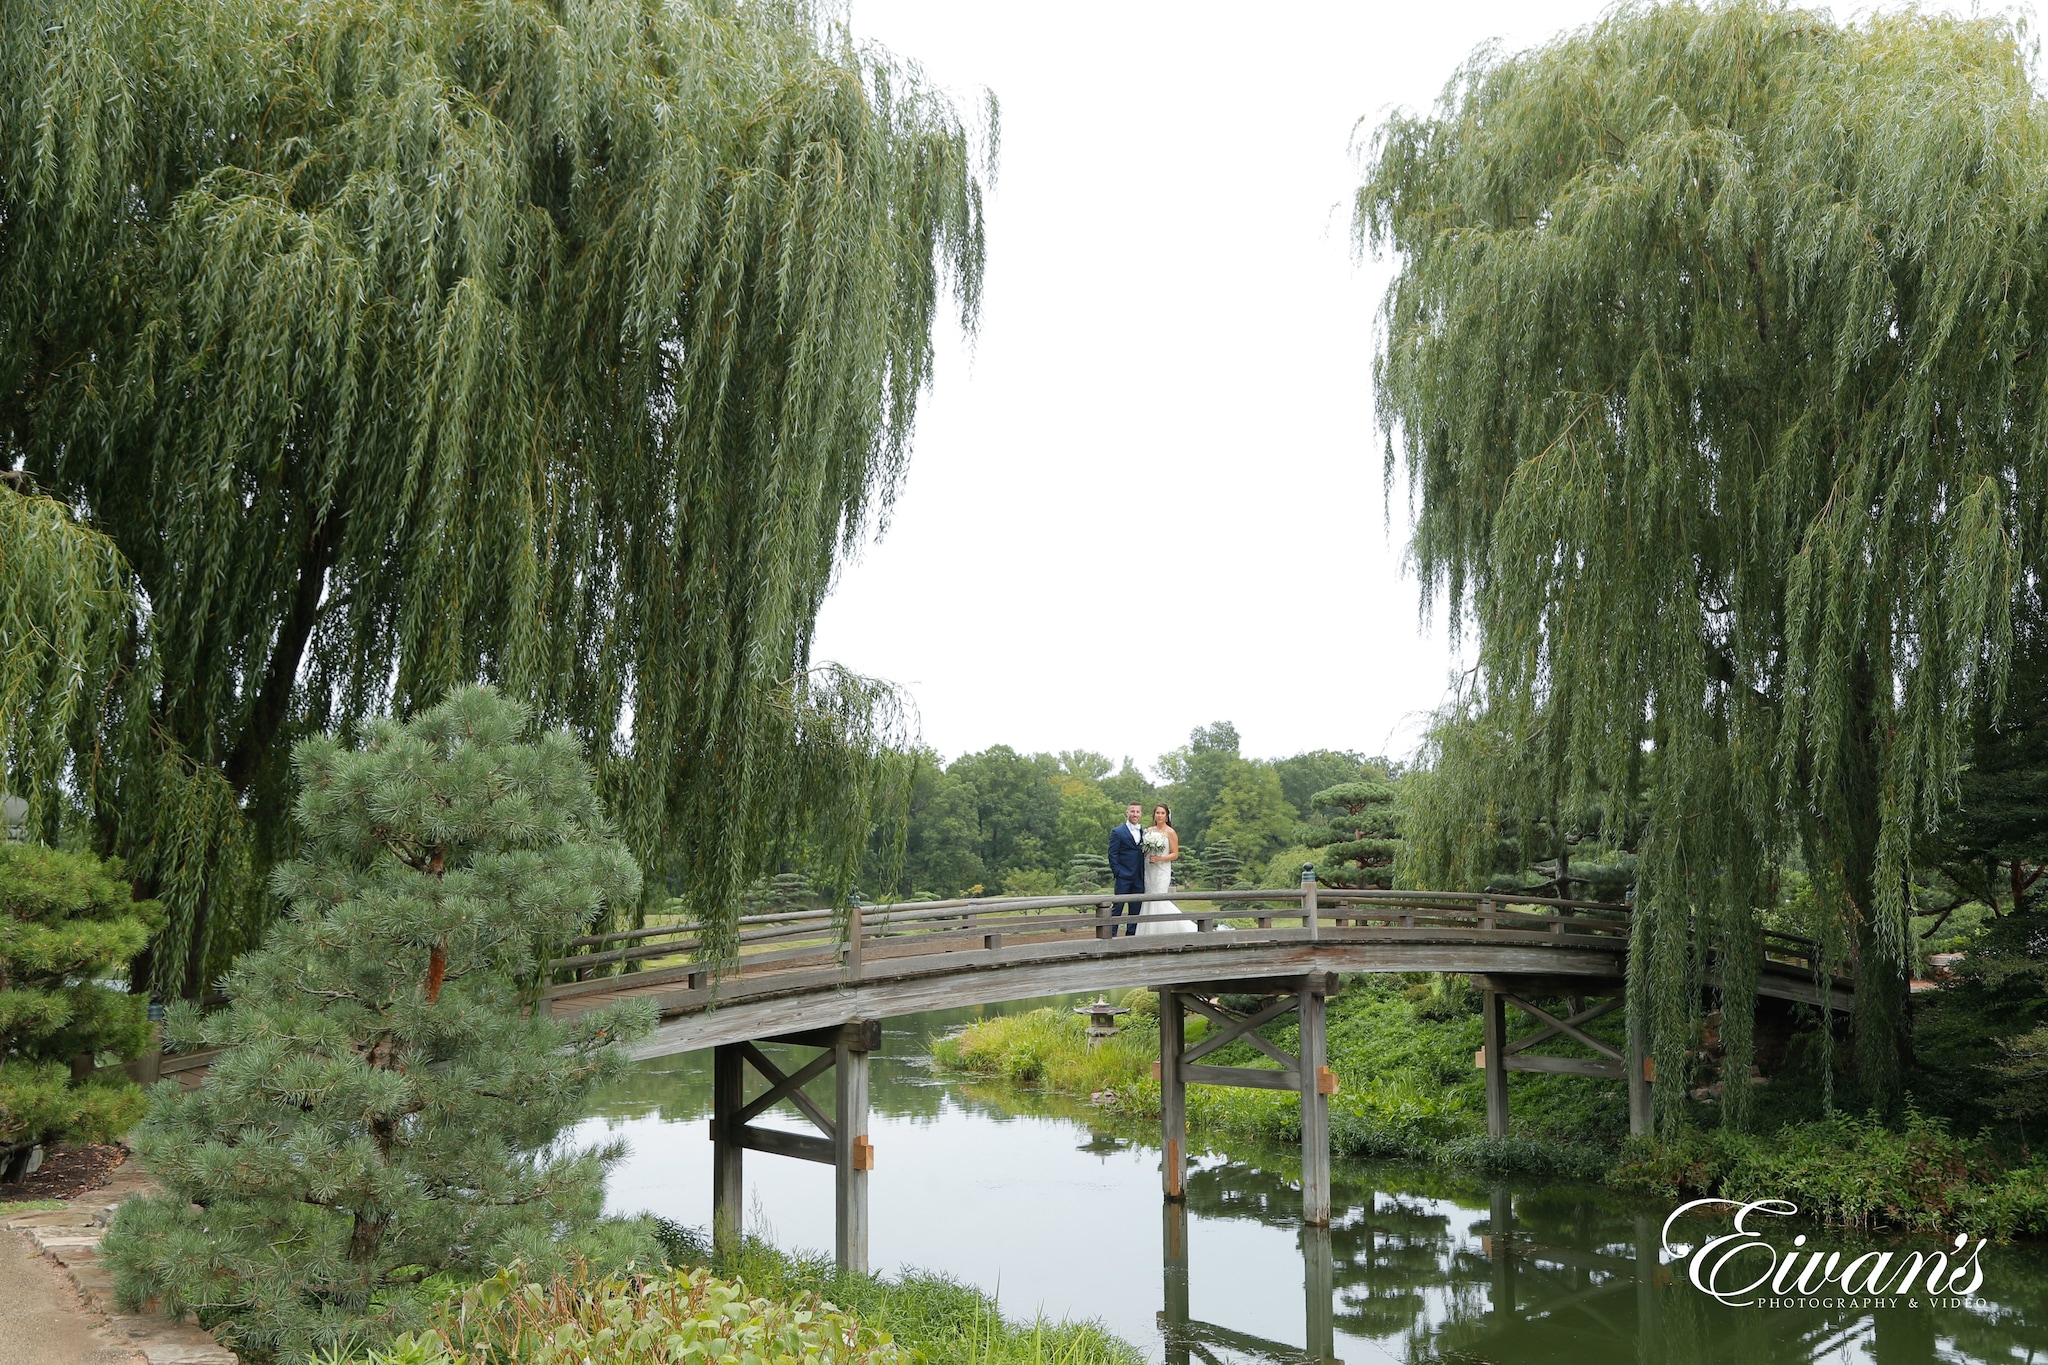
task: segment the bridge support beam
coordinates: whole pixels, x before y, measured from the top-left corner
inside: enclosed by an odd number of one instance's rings
[[[1509,1136],[1509,1112],[1506,1067],[1506,998],[1502,992],[1487,989],[1482,995],[1484,1092],[1487,1130],[1489,1136],[1497,1139]]]
[[[1334,973],[1312,972],[1300,977],[1218,981],[1160,988],[1161,1058],[1154,1071],[1161,1085],[1163,1194],[1170,1201],[1184,1197],[1186,1164],[1185,1085],[1193,1083],[1293,1091],[1301,1098],[1303,1219],[1308,1226],[1327,1226],[1330,1219],[1329,1099],[1338,1084],[1327,1064],[1326,999],[1338,986]],[[1200,1059],[1240,1039],[1280,1064],[1279,1068],[1205,1065]],[[1258,1029],[1291,1012],[1299,1016],[1299,1055],[1290,1055],[1259,1034]],[[1189,1010],[1209,1021],[1209,1033],[1194,1047],[1187,1046],[1185,1024]],[[1227,995],[1256,996],[1257,1004],[1243,1014],[1224,1007],[1219,999]]]
[[[835,1258],[840,1269],[865,1274],[868,1269],[868,1218],[867,1175],[874,1165],[874,1150],[868,1136],[868,1057],[880,1048],[880,1021],[858,1020],[843,1025],[777,1036],[764,1041],[821,1049],[820,1054],[793,1072],[784,1073],[753,1041],[722,1045],[714,1049],[713,1114],[709,1130],[713,1143],[713,1240],[716,1253],[731,1254],[740,1244],[743,1213],[742,1153],[750,1149],[834,1166]],[[790,1103],[819,1130],[818,1136],[750,1126],[755,1117],[782,1102]],[[834,1113],[828,1116],[807,1096],[804,1086],[829,1070],[834,1073]],[[750,1101],[746,1099],[746,1073],[750,1068],[768,1082],[767,1090]]]
[[[1161,1054],[1159,1068],[1162,1139],[1162,1178],[1164,1199],[1176,1203],[1184,1198],[1186,1162],[1186,1117],[1184,1072],[1186,1006],[1181,992],[1173,987],[1159,991]]]
[[[1298,1076],[1302,1138],[1302,1177],[1303,1219],[1308,1228],[1327,1228],[1331,1217],[1331,1166],[1329,1112],[1329,1096],[1335,1089],[1334,1076],[1327,1065],[1326,997],[1322,978],[1306,978],[1297,999],[1299,1029]],[[1328,1254],[1327,1234],[1322,1244]]]

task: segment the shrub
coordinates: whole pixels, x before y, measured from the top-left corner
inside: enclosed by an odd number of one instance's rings
[[[226,978],[232,1006],[202,1019],[191,1009],[173,1010],[173,1035],[222,1048],[207,1085],[187,1095],[169,1082],[156,1088],[137,1149],[165,1192],[123,1204],[102,1246],[121,1298],[131,1305],[155,1296],[173,1316],[193,1308],[239,1350],[256,1356],[384,1337],[417,1323],[428,1299],[418,1282],[435,1275],[480,1276],[514,1260],[562,1264],[579,1237],[604,1236],[631,1245],[637,1235],[616,1225],[598,1229],[603,1173],[618,1149],[562,1150],[556,1140],[583,1112],[588,1087],[624,1066],[617,1039],[652,1023],[647,1011],[594,1013],[565,1026],[530,1008],[539,952],[579,932],[608,902],[637,894],[639,872],[605,825],[578,743],[564,731],[526,738],[527,713],[486,689],[465,689],[409,723],[380,723],[359,753],[319,738],[295,750],[304,858],[279,868],[274,885],[292,911]]]
[[[1874,1117],[1836,1116],[1812,1122],[1787,1125],[1768,1135],[1742,1134],[1723,1129],[1685,1132],[1663,1143],[1632,1139],[1609,1179],[1618,1186],[1672,1198],[1717,1196],[1739,1201],[1781,1197],[1798,1205],[1803,1213],[1831,1223],[1867,1229],[1976,1230],[2000,1236],[2048,1229],[2048,1172],[2037,1165],[2006,1172],[1987,1149],[1952,1136],[1944,1125],[1909,1108],[1900,1128],[1889,1128]]]
[[[92,1074],[95,1059],[122,1060],[139,1055],[150,1039],[145,1000],[101,983],[124,972],[164,918],[155,901],[136,901],[118,862],[34,845],[0,845],[0,1176],[16,1177],[32,1147],[60,1140],[103,1141],[127,1132],[144,1112],[145,1094],[120,1074]]]

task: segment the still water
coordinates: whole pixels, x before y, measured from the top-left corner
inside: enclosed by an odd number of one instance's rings
[[[1067,1100],[988,1090],[933,1076],[923,1061],[929,1039],[984,1014],[978,1009],[891,1020],[871,1069],[871,1260],[877,1272],[933,1268],[996,1294],[1009,1317],[1094,1318],[1162,1362],[1488,1362],[1511,1365],[1872,1363],[2048,1361],[2048,1249],[2036,1244],[1988,1249],[1983,1288],[1954,1306],[1864,1310],[1731,1308],[1713,1302],[1656,1261],[1666,1206],[1560,1181],[1491,1183],[1398,1164],[1336,1163],[1331,1229],[1302,1230],[1293,1160],[1285,1150],[1208,1155],[1192,1162],[1185,1207],[1161,1201],[1158,1152],[1146,1129]],[[700,1228],[710,1223],[710,1054],[700,1052],[642,1062],[604,1094],[579,1139],[626,1138],[631,1152],[609,1182],[612,1212],[648,1211]],[[749,1152],[746,1159],[748,1229],[786,1247],[829,1251],[833,1238],[829,1167]],[[1847,1258],[1867,1246],[1844,1234],[1807,1229]],[[786,1106],[765,1118],[769,1126],[805,1127]],[[830,1109],[829,1077],[817,1097]]]

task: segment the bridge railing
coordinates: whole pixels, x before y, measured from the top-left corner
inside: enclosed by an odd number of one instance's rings
[[[1617,946],[1628,936],[1629,911],[1613,904],[1494,894],[1360,890],[1315,886],[1272,889],[1195,890],[1180,888],[1156,894],[1102,892],[1020,897],[982,897],[770,912],[742,916],[736,927],[737,957],[724,964],[722,980],[834,963],[857,976],[868,962],[963,950],[994,950],[1068,939],[1118,939],[1119,946],[1157,942],[1115,933],[1133,926],[1133,919],[1110,910],[1171,901],[1173,912],[1146,911],[1144,923],[1180,920],[1202,934],[1241,930],[1288,937],[1355,933],[1488,935],[1577,939]],[[707,938],[699,924],[679,922],[584,936],[568,942],[550,965],[551,973],[584,981],[627,969],[702,969]]]

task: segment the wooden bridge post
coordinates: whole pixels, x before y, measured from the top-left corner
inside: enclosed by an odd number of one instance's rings
[[[1331,1212],[1331,1184],[1328,1075],[1326,1037],[1326,999],[1323,991],[1327,978],[1318,974],[1303,978],[1298,997],[1299,1048],[1297,1056],[1302,1138],[1302,1186],[1304,1223],[1311,1227],[1327,1227]]]
[[[873,1167],[873,1148],[868,1136],[869,1105],[868,1100],[869,1055],[861,1029],[849,1024],[833,1047],[836,1098],[835,1129],[832,1135],[835,1178],[835,1261],[842,1272],[868,1274],[868,1173]]]
[[[744,1056],[741,1044],[725,1044],[714,1048],[713,1116],[710,1124],[713,1143],[713,1252],[722,1256],[736,1253],[740,1244],[743,1218],[741,1123],[739,1115],[744,1103]]]
[[[1184,1066],[1186,1009],[1183,994],[1171,987],[1162,987],[1159,992],[1161,1053],[1159,1071],[1163,1158],[1162,1163],[1163,1194],[1166,1200],[1178,1202],[1184,1198],[1186,1159],[1186,1123]]]
[[[1302,904],[1305,930],[1311,939],[1319,938],[1319,919],[1317,899],[1317,880],[1313,863],[1304,863],[1302,875]]]
[[[1306,1357],[1317,1365],[1342,1365],[1336,1358],[1334,1326],[1334,1261],[1330,1228],[1326,1226],[1305,1226],[1301,1233],[1303,1253],[1306,1318]]]
[[[1501,992],[1486,989],[1483,993],[1483,1062],[1487,1133],[1492,1138],[1506,1138],[1509,1133],[1509,1114],[1505,1047],[1506,1043],[1506,1000]]]
[[[1158,1325],[1164,1339],[1166,1365],[1189,1365],[1191,1355],[1188,1334],[1191,1313],[1189,1285],[1190,1275],[1187,1210],[1184,1201],[1169,1198],[1162,1205],[1164,1307],[1158,1316]]]

